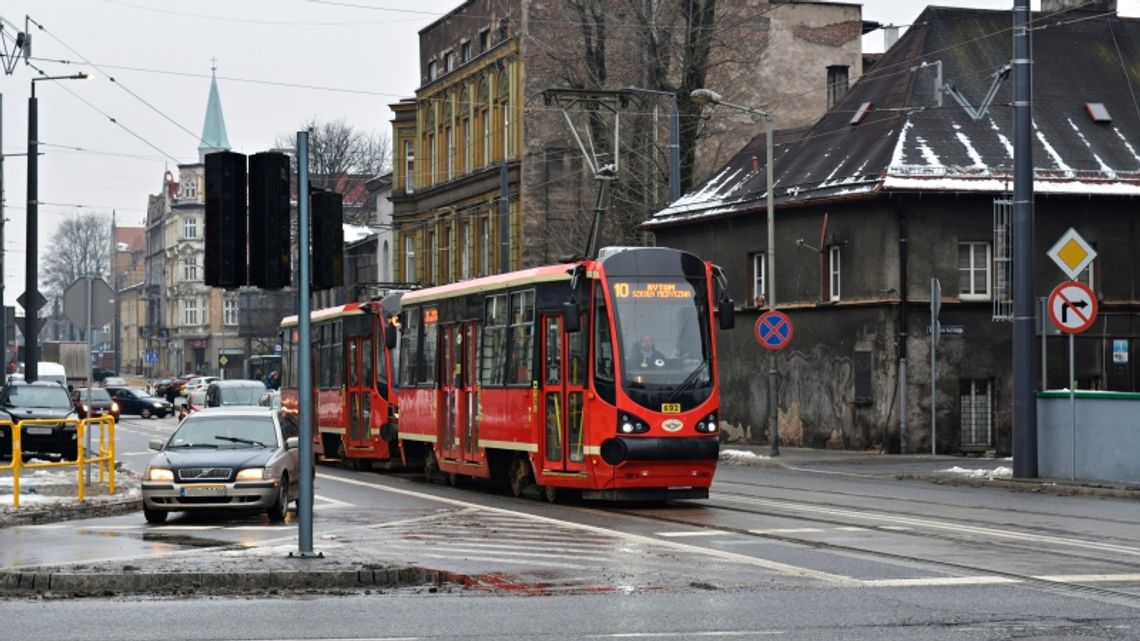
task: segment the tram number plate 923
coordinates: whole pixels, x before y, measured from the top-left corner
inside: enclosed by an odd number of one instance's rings
[[[676,414],[681,412],[681,403],[662,403],[661,408],[662,413]]]

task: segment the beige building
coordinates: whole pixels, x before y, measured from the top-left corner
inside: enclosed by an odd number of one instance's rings
[[[701,180],[764,126],[749,114],[722,110],[709,119],[688,98],[690,90],[702,85],[723,94],[726,100],[773,112],[777,128],[800,127],[815,121],[862,71],[860,5],[825,2],[721,2],[708,42],[685,40],[687,26],[673,5],[626,2],[594,3],[606,15],[579,14],[570,4],[529,0],[468,0],[420,32],[420,85],[415,96],[393,104],[395,279],[432,285],[549,262],[584,249],[599,186],[567,122],[568,117],[597,165],[618,164],[602,238],[603,244],[653,242],[635,229],[650,213],[668,204],[668,126],[675,96],[680,121],[682,186]],[[613,111],[620,112],[620,134],[612,111],[600,107],[589,117],[586,111],[599,104],[587,95],[565,111],[547,96],[548,90],[569,88],[606,93]],[[703,59],[677,53],[704,44],[707,61],[699,77],[689,72]],[[628,90],[619,100],[617,91],[630,86],[667,92],[663,95]],[[619,141],[615,160],[613,138]]]

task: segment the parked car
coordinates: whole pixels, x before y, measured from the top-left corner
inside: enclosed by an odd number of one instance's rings
[[[191,392],[184,403],[180,403],[177,407],[178,418],[181,420],[191,413],[198,411],[206,407],[206,390],[197,389]]]
[[[75,405],[79,418],[95,418],[109,414],[118,422],[120,415],[120,407],[111,397],[110,393],[104,388],[99,387],[77,388],[71,391],[71,397]],[[88,411],[88,403],[90,403],[90,411]]]
[[[78,419],[76,409],[66,388],[58,383],[51,381],[28,382],[20,380],[8,382],[0,392],[0,420],[10,421],[14,424],[24,419]],[[73,461],[77,456],[76,423],[62,421],[57,423],[28,425],[23,427],[21,435],[21,451],[26,454],[36,454]],[[12,427],[0,424],[0,455],[12,457]]]
[[[107,390],[119,405],[121,414],[134,414],[146,418],[152,417],[162,418],[173,413],[173,405],[165,400],[150,396],[142,389],[131,387],[106,387]]]
[[[197,510],[266,511],[271,521],[280,522],[286,518],[289,503],[299,495],[298,429],[295,422],[282,419],[280,412],[260,407],[215,407],[191,413],[169,438],[150,440],[150,447],[159,451],[148,464],[142,482],[144,516],[148,523],[157,524],[164,522],[169,512]]]
[[[263,382],[255,380],[234,379],[232,380],[218,380],[210,383],[206,390],[206,405],[210,407],[227,406],[257,406],[261,398],[267,391],[267,387]]]
[[[190,391],[201,388],[204,389],[211,383],[220,379],[214,376],[198,376],[188,380],[182,388],[180,394],[185,397],[189,395]]]
[[[160,398],[164,398],[168,387],[175,379],[167,377],[158,379],[154,384],[152,391],[153,395]]]

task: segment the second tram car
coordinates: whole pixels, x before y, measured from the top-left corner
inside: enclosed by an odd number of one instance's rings
[[[394,373],[399,351],[386,346],[396,346],[395,328],[387,321],[399,312],[400,294],[393,294],[379,301],[347,304],[311,312],[311,334],[314,455],[333,458],[352,468],[375,467],[389,468],[403,466],[395,441],[397,411]],[[281,405],[287,411],[296,411],[298,407],[298,315],[285,317],[281,324],[284,362],[281,385]]]
[[[598,259],[535,268],[414,291],[403,295],[398,369],[399,441],[405,461],[422,460],[429,478],[442,476],[455,483],[462,475],[506,483],[515,495],[539,493],[554,501],[560,491],[580,492],[584,498],[614,500],[707,498],[719,454],[719,399],[714,321],[724,328],[732,327],[732,310],[719,269],[687,252],[657,247],[603,249]]]

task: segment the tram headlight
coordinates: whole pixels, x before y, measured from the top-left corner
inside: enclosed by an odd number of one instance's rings
[[[710,434],[718,432],[719,427],[715,413],[710,413],[709,415],[698,422],[695,428],[697,432]]]
[[[619,415],[618,426],[618,432],[624,434],[633,434],[644,433],[648,431],[649,427],[647,423],[634,415],[624,413]]]

